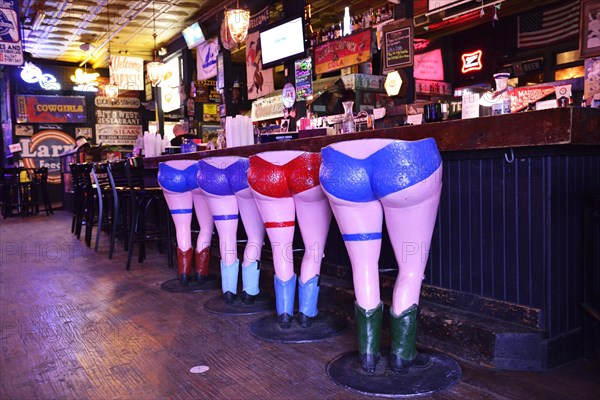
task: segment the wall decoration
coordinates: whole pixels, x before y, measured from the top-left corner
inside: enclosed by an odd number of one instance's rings
[[[580,54],[581,58],[588,58],[598,56],[600,56],[600,3],[596,0],[581,0],[580,25]]]

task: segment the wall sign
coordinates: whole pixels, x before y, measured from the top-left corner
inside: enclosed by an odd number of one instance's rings
[[[144,89],[144,59],[139,57],[119,56],[110,55],[109,72],[112,83],[117,84],[119,89],[128,90],[135,90],[140,91]]]
[[[22,65],[24,60],[23,55],[23,51],[20,34],[19,20],[17,16],[18,12],[18,6],[21,2],[13,1],[7,2],[2,0],[0,3],[0,65]]]
[[[286,83],[284,86],[282,93],[282,101],[285,108],[292,108],[296,100],[296,91],[294,86],[290,83]]]
[[[34,135],[30,138],[23,138],[19,141],[23,149],[21,155],[25,168],[30,168],[35,169],[45,167],[49,168],[48,175],[48,183],[57,184],[61,183],[60,168],[60,162],[59,155],[66,151],[75,147],[75,140],[69,135],[64,132],[56,130],[44,130]]]
[[[444,73],[442,52],[441,49],[437,49],[424,53],[414,55],[414,70],[413,75],[415,79],[433,80],[442,81],[444,80]]]
[[[61,123],[82,123],[86,122],[86,116],[85,97],[79,96],[45,96],[23,95],[15,96],[17,116],[17,123],[46,123],[50,122]]]
[[[310,57],[295,61],[295,73],[296,91],[298,101],[303,101],[313,94],[312,81],[312,59]]]
[[[315,65],[315,70],[316,74],[321,74],[369,61],[371,57],[371,30],[364,30],[350,36],[347,36],[336,40],[330,41],[316,47],[314,51]]]
[[[461,71],[463,74],[468,73],[474,71],[478,71],[483,68],[482,61],[482,50],[478,50],[469,53],[465,53],[461,55],[462,65]]]
[[[261,53],[260,36],[258,31],[247,34],[248,36],[246,40],[246,62],[248,98],[250,100],[263,96],[274,91],[274,87],[273,68],[263,69]]]
[[[38,83],[43,89],[48,90],[60,90],[61,86],[53,75],[47,73],[43,73],[41,69],[32,63],[30,62],[25,62],[25,64],[21,71],[20,75],[23,80],[28,83]]]
[[[196,47],[197,69],[197,80],[204,80],[212,78],[217,75],[217,59],[220,49],[217,38],[213,38],[202,43]]]
[[[135,145],[138,135],[142,135],[142,125],[116,125],[96,124],[96,141],[105,145]]]
[[[403,21],[399,23],[392,23],[383,27],[384,46],[383,47],[384,72],[390,71],[399,68],[409,67],[413,65],[413,53],[414,45],[412,19],[409,21]]]

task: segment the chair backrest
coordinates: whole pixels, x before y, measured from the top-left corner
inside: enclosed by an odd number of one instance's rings
[[[145,189],[143,173],[143,157],[133,157],[128,159],[125,168],[126,174],[129,180],[129,184],[130,188],[135,189]]]
[[[46,167],[40,167],[42,168],[35,169],[34,172],[34,179],[39,181],[42,184],[47,184],[48,174],[48,168]]]

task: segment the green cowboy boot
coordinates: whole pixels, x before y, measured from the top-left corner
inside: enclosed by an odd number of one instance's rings
[[[402,374],[408,372],[408,368],[426,368],[430,363],[430,358],[427,354],[417,353],[416,348],[416,334],[417,328],[418,306],[414,304],[397,316],[390,310],[391,320],[390,318],[391,332],[391,352],[389,358],[389,367],[397,373]]]
[[[358,349],[361,367],[366,373],[373,373],[380,358],[380,337],[382,324],[383,308],[383,303],[381,303],[375,308],[371,310],[365,310],[355,303],[355,316],[357,327],[358,345]]]

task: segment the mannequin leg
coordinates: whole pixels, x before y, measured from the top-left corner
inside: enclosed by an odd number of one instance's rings
[[[162,189],[174,222],[176,230],[178,267],[178,275],[181,279],[182,283],[187,284],[192,275],[192,261],[193,255],[191,239],[191,228],[193,201],[191,192],[186,192],[180,193],[172,192]]]
[[[442,166],[433,175],[418,183],[399,192],[386,196],[382,201],[385,211],[386,221],[395,255],[399,266],[399,273],[394,287],[391,311],[391,329],[392,343],[389,363],[391,368],[399,373],[405,373],[410,368],[426,368],[430,362],[430,357],[416,352],[416,339],[418,307],[421,285],[429,253],[431,239],[436,219],[441,189],[441,180]]]
[[[200,283],[208,279],[209,273],[210,247],[214,226],[214,222],[204,194],[199,188],[192,191],[194,204],[194,208],[200,228],[200,232],[197,239],[195,255],[196,277],[196,281]]]
[[[292,245],[295,226],[295,204],[293,198],[276,198],[268,197],[253,191],[254,197],[272,247],[274,266],[276,275],[283,281],[288,281],[294,274],[292,250]]]
[[[222,289],[224,298],[228,303],[232,302],[237,292],[237,286],[239,267],[239,261],[237,257],[238,208],[237,201],[234,195],[217,196],[204,192],[219,236],[219,244],[221,256],[221,273]]]
[[[356,316],[359,356],[362,369],[368,373],[373,373],[380,356],[380,337],[383,305],[380,298],[378,261],[380,255],[383,212],[380,202],[376,201],[361,203],[342,200],[326,193],[331,205],[333,213],[340,228],[352,265],[354,288],[356,296]]]
[[[386,222],[392,245],[399,268],[398,277],[395,284],[393,294],[392,310],[397,316],[414,304],[419,304],[420,289],[429,253],[431,239],[436,219],[441,191],[441,178],[442,168],[440,167],[435,173],[426,179],[404,190],[387,196],[381,200],[384,207]]]
[[[320,286],[319,277],[320,269],[327,237],[330,225],[332,214],[328,201],[320,186],[308,190],[294,196],[299,227],[306,250],[303,257],[301,268],[300,279],[298,284],[299,310],[297,318],[302,327],[311,327],[311,320],[318,315],[317,305]]]
[[[236,192],[236,196],[240,213],[245,229],[248,240],[244,252],[244,258],[242,264],[242,280],[243,290],[241,296],[242,301],[246,304],[253,304],[255,296],[259,294],[260,262],[265,233],[265,229],[258,209],[251,190],[249,188]]]

